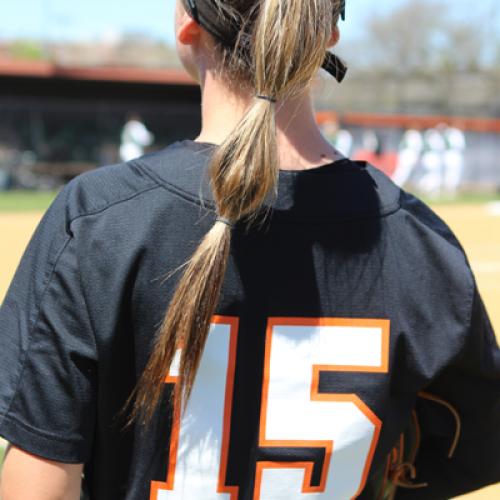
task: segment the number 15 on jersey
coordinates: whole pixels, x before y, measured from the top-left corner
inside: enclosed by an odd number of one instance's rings
[[[320,372],[358,372],[387,373],[389,360],[389,319],[303,318],[269,318],[267,325],[259,436],[259,446],[268,449],[323,448],[324,454],[319,481],[313,481],[314,463],[300,460],[256,462],[254,500],[297,500],[309,498],[346,500],[358,496],[365,485],[382,424],[380,420],[357,395],[319,392]],[[226,478],[239,318],[214,316],[190,400],[181,419],[176,407],[169,451],[169,468],[166,482],[152,481],[149,500],[238,500],[238,486],[226,485]],[[178,366],[173,366],[166,382],[175,384]]]

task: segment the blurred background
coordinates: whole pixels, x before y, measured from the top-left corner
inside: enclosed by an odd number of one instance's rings
[[[392,177],[395,182],[429,202],[457,234],[466,249],[497,332],[500,332],[500,73],[500,7],[497,0],[347,0],[347,21],[341,24],[341,41],[335,52],[347,62],[350,70],[341,86],[321,71],[314,88],[318,118],[325,134],[346,156],[371,162]],[[175,53],[173,27],[174,0],[150,0],[146,3],[127,0],[89,0],[73,3],[62,0],[20,0],[3,3],[0,31],[0,301],[4,295],[24,249],[38,221],[61,186],[80,173],[161,149],[176,140],[197,137],[200,125],[200,89],[183,70]],[[470,498],[500,498],[499,488],[490,488]]]
[[[0,32],[0,189],[53,189],[84,171],[161,148],[180,138],[194,138],[200,129],[199,89],[181,68],[174,49],[173,18],[174,0],[150,0],[145,9],[143,3],[89,0],[75,5],[59,0],[21,0],[3,5]],[[497,0],[383,0],[353,0],[348,3],[347,21],[342,24],[342,40],[336,52],[351,66],[346,79],[341,86],[325,73],[318,78],[315,89],[318,112],[326,134],[344,154],[360,159],[368,159],[395,178],[398,183],[432,197],[453,196],[461,192],[496,192],[500,191],[499,146],[500,120],[500,15]]]

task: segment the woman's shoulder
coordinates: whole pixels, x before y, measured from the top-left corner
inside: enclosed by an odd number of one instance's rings
[[[168,166],[176,166],[178,158],[174,158],[178,153],[178,143],[174,143],[161,150],[149,153],[135,159],[119,163],[104,165],[78,175],[65,185],[60,191],[58,198],[62,199],[65,208],[68,222],[83,216],[97,214],[103,212],[108,208],[136,198],[143,194],[162,187],[163,183],[159,172],[168,171]]]
[[[451,228],[438,214],[432,207],[417,194],[409,192],[395,184],[389,176],[371,164],[364,162],[355,162],[363,164],[366,171],[374,182],[376,191],[380,199],[393,209],[386,215],[398,214],[400,220],[394,225],[398,225],[402,231],[410,231],[417,226],[423,231],[433,234],[436,238],[465,254],[465,252],[457,236]]]
[[[64,195],[70,219],[104,210],[109,206],[134,197],[141,193],[158,187],[158,183],[153,179],[142,172],[133,160],[132,161],[102,166],[74,177],[70,182],[65,185],[61,191]]]
[[[452,228],[437,212],[434,208],[416,194],[407,191],[399,187],[385,174],[372,165],[367,164],[366,169],[370,176],[377,184],[376,191],[382,199],[392,200],[396,208],[388,213],[384,223],[385,231],[385,239],[394,257],[398,261],[401,268],[410,271],[417,280],[424,276],[431,282],[437,279],[448,280],[463,290],[468,290],[472,289],[473,274],[467,254],[459,238]]]
[[[401,190],[400,199],[400,206],[403,211],[411,217],[428,228],[431,231],[462,252],[465,252],[457,236],[446,222],[424,201],[416,195],[403,190]]]

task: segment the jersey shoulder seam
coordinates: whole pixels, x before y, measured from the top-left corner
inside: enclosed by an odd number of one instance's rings
[[[91,211],[85,213],[79,214],[68,220],[68,225],[80,218],[99,214],[116,205],[129,201],[134,198],[152,190],[162,187],[157,184],[149,187],[134,193],[132,195],[110,202],[103,206]]]
[[[443,219],[429,206],[420,199],[409,193],[407,193],[402,190],[399,202],[400,209],[406,213],[410,217],[436,235],[448,245],[458,250],[464,258],[467,266],[470,269],[467,255],[462,244],[456,235],[444,219]],[[404,204],[400,199],[406,195],[410,195],[412,201],[418,203],[427,211],[427,216],[430,216],[428,220],[436,222],[442,229],[442,232],[426,223],[426,220],[416,214]],[[445,236],[445,232],[449,235],[450,239]]]
[[[198,206],[202,205],[203,207],[213,211],[215,211],[215,206],[214,202],[205,198],[197,198],[191,193],[173,184],[162,178],[160,178],[152,171],[148,167],[143,161],[136,161],[136,166],[146,175],[158,184],[159,186],[193,204]]]

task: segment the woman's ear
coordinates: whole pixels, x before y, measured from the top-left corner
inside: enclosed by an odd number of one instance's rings
[[[335,26],[334,30],[333,30],[330,38],[327,44],[327,48],[331,48],[333,47],[339,42],[340,38],[340,31],[338,26]]]
[[[199,38],[201,33],[201,29],[194,19],[189,16],[183,8],[182,10],[178,15],[176,22],[176,34],[178,42],[184,45],[191,45],[195,43]]]

